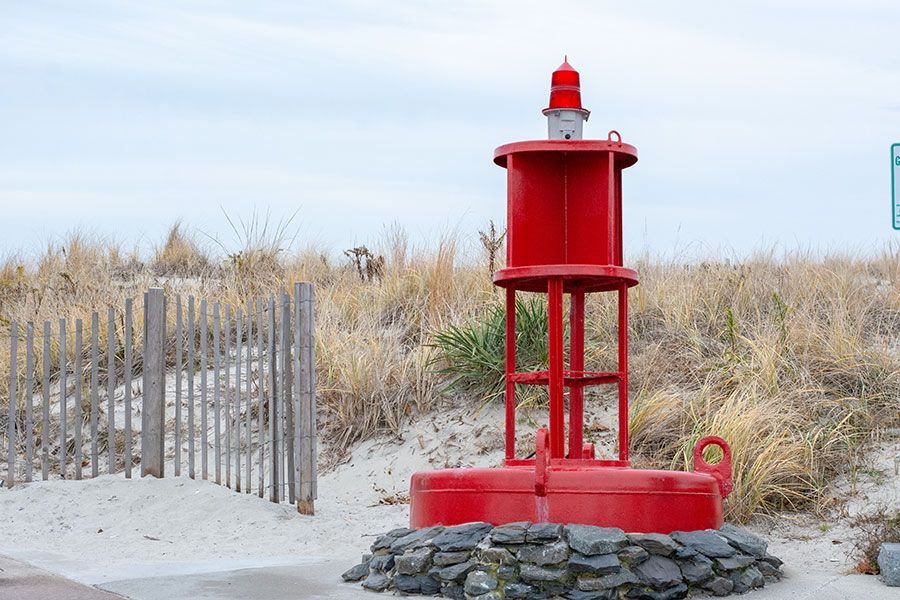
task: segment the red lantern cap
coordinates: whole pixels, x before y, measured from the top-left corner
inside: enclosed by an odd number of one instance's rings
[[[579,73],[568,63],[566,55],[563,63],[553,72],[552,76],[549,109],[573,109],[582,110],[580,87],[580,78]]]

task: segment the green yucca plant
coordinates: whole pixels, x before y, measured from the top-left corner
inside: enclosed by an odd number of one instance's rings
[[[490,400],[500,395],[504,388],[505,360],[505,313],[503,305],[494,305],[482,317],[461,325],[451,325],[433,335],[433,344],[437,350],[433,365],[434,371],[446,381],[446,390],[450,391],[476,395],[485,400]],[[540,298],[531,298],[526,300],[518,299],[516,305],[517,371],[541,370],[547,368],[547,304]]]

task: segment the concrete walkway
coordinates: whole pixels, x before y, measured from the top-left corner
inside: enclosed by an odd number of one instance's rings
[[[134,600],[296,600],[306,599],[373,600],[393,598],[391,594],[373,594],[362,589],[359,585],[342,583],[339,576],[354,561],[314,557],[290,557],[235,560],[134,564],[97,567],[85,561],[55,560],[48,555],[20,558],[100,588],[88,587],[15,560],[0,557],[0,600],[120,600],[124,597]],[[827,572],[805,571],[798,565],[786,568],[786,578],[780,582],[735,598],[751,600],[900,600],[900,588],[889,588],[872,576]]]
[[[122,596],[107,591],[103,591],[73,581],[4,556],[0,556],[0,600],[121,600]]]

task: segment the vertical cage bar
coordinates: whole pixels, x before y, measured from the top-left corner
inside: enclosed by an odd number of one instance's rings
[[[629,416],[628,395],[628,312],[627,284],[621,283],[618,292],[618,361],[619,383],[618,393],[619,397],[619,405],[618,409],[619,417],[618,427],[619,431],[619,461],[629,461],[629,443],[628,420]]]

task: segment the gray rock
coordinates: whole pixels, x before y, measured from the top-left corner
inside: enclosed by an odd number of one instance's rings
[[[579,576],[577,582],[577,589],[584,591],[596,591],[617,588],[622,585],[638,583],[639,579],[629,569],[623,568],[616,573],[600,577],[586,576]]]
[[[780,569],[783,564],[784,564],[782,560],[770,554],[766,554],[765,556],[760,559],[760,560],[768,563],[777,569]]]
[[[568,561],[568,567],[571,572],[576,573],[586,573],[596,575],[606,575],[618,572],[621,568],[621,564],[618,556],[611,554],[587,556],[581,554],[573,553]]]
[[[399,538],[413,532],[414,530],[406,528],[398,528],[377,537],[371,548],[372,552],[384,549],[389,549],[392,543]]]
[[[725,524],[719,531],[720,535],[726,538],[729,543],[743,552],[758,558],[764,557],[767,553],[768,542],[764,539],[751,533],[748,531],[730,524]]]
[[[622,562],[630,566],[631,566],[641,563],[649,557],[648,551],[641,547],[635,545],[633,546],[628,546],[618,552],[618,556]]]
[[[768,562],[764,560],[759,560],[754,563],[754,565],[763,575],[767,581],[776,580],[780,580],[783,575],[780,569],[773,566]]]
[[[430,565],[432,557],[434,553],[432,549],[427,547],[424,547],[413,550],[409,550],[405,554],[395,557],[395,568],[399,574],[408,575],[415,575],[426,571]]]
[[[670,556],[679,549],[679,544],[675,542],[672,538],[666,535],[657,533],[633,533],[627,535],[628,540],[633,544],[641,547],[650,553],[665,556]]]
[[[736,553],[735,549],[722,537],[714,530],[697,530],[699,531],[679,532],[675,532],[670,536],[679,543],[711,558],[732,556]]]
[[[691,584],[697,584],[708,580],[714,576],[714,572],[712,566],[712,561],[704,556],[698,555],[682,560],[679,564],[683,579]]]
[[[681,583],[677,585],[662,591],[654,591],[638,587],[632,588],[626,592],[625,597],[640,600],[671,600],[682,599],[686,597],[688,592],[688,588],[685,584]]]
[[[407,594],[435,594],[439,589],[439,584],[433,578],[420,575],[414,576],[399,574],[394,576],[393,582],[396,589]],[[427,587],[428,591],[423,591],[423,582]]]
[[[442,595],[453,600],[465,600],[465,592],[463,586],[457,584],[455,585],[442,585],[440,589]]]
[[[571,549],[586,555],[607,554],[615,553],[620,549],[627,545],[628,541],[623,531],[617,528],[604,528],[587,525],[572,525],[564,526]]]
[[[444,581],[463,581],[466,575],[476,567],[477,563],[471,560],[462,563],[451,565],[439,570],[437,574],[440,579]]]
[[[674,557],[678,559],[683,559],[698,555],[699,553],[695,550],[689,547],[680,546],[674,553]]]
[[[479,556],[482,563],[505,565],[512,565],[516,563],[516,558],[506,548],[490,546],[480,551]]]
[[[407,549],[420,547],[425,545],[437,535],[441,533],[444,529],[441,525],[413,531],[397,538],[390,544],[390,552],[394,554],[401,554]]]
[[[517,567],[514,565],[500,565],[497,569],[496,574],[499,579],[505,580],[509,580],[513,579],[517,577]]]
[[[517,599],[526,598],[534,589],[533,587],[527,584],[519,582],[509,582],[504,587],[504,594],[506,598]]]
[[[566,570],[562,568],[543,567],[530,564],[523,564],[520,569],[520,577],[527,582],[549,582],[562,580],[566,575]]]
[[[346,582],[356,582],[361,580],[369,574],[369,561],[365,561],[344,572],[341,576],[342,580]]]
[[[900,543],[883,543],[880,548],[879,554],[877,560],[881,576],[885,584],[892,587],[900,587]]]
[[[367,589],[377,592],[382,592],[389,588],[391,584],[391,579],[386,575],[380,572],[375,571],[371,571],[367,578],[363,581],[362,586]]]
[[[569,548],[565,541],[559,541],[547,544],[525,545],[518,550],[517,556],[520,561],[531,563],[542,566],[560,563],[566,560],[569,555]]]
[[[653,555],[633,569],[634,574],[644,583],[659,591],[678,585],[682,580],[682,575],[678,565],[675,561],[665,557],[657,555]]]
[[[501,544],[520,544],[526,541],[526,534],[528,527],[532,524],[529,522],[515,522],[495,527],[491,532],[490,538],[494,543]]]
[[[592,591],[569,590],[563,596],[568,600],[614,600],[618,598],[618,594],[616,590],[612,589],[606,590]]]
[[[503,595],[499,592],[493,591],[487,593],[475,596],[471,596],[472,600],[503,600]]]
[[[530,542],[545,542],[558,540],[562,534],[563,526],[559,524],[551,523],[536,523],[529,526],[526,535],[525,541]]]
[[[467,594],[478,596],[489,593],[497,588],[498,584],[497,579],[488,573],[481,571],[470,571],[465,580],[464,589]]]
[[[752,557],[740,554],[733,555],[735,556],[716,558],[715,561],[716,565],[721,569],[731,571],[731,570],[742,569],[752,564],[756,561]]]
[[[751,566],[741,572],[737,571],[731,573],[731,578],[734,585],[733,591],[737,593],[744,593],[755,588],[763,587],[765,582],[764,577],[756,567]]]
[[[731,593],[734,588],[734,584],[731,579],[719,576],[717,576],[703,585],[704,589],[710,592],[715,596],[726,596]]]
[[[439,552],[434,554],[433,559],[434,566],[447,566],[464,562],[470,558],[470,552],[466,551],[459,551],[457,552]]]
[[[492,529],[491,524],[478,522],[449,527],[433,538],[432,542],[441,552],[451,552],[474,549],[481,540],[485,538]]]
[[[386,573],[395,567],[395,557],[391,554],[384,555],[374,555],[370,562],[370,569],[384,573]]]

